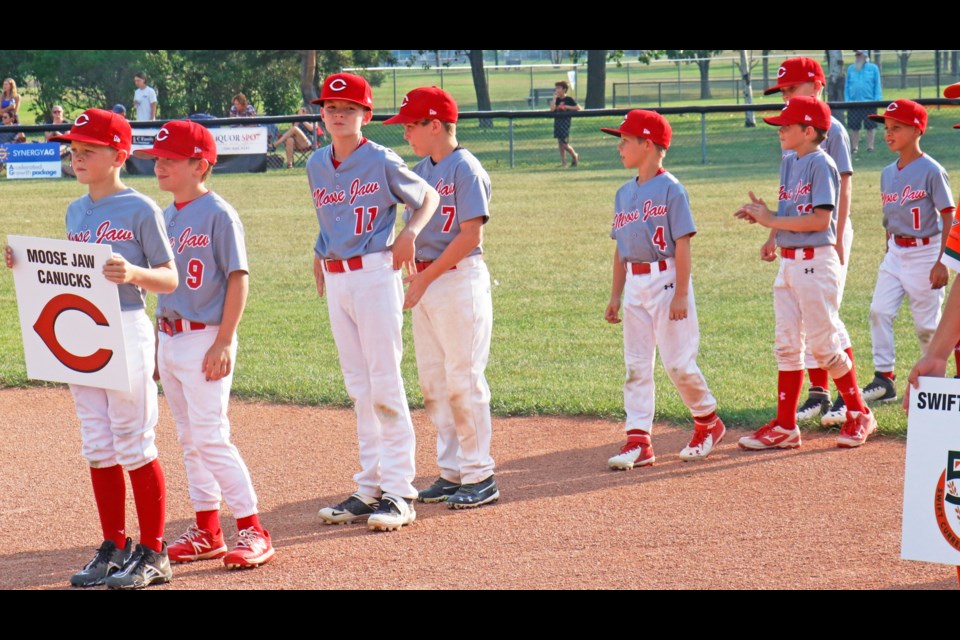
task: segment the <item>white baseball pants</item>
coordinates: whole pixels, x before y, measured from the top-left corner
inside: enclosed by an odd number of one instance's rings
[[[838,293],[838,302],[837,306],[838,310],[842,304],[847,276],[849,268],[851,256],[854,235],[852,222],[852,218],[848,216],[843,237],[843,243],[845,258],[844,262],[841,266]],[[840,338],[841,348],[845,350],[851,347],[852,343],[846,327],[838,312],[838,332]],[[806,369],[820,368],[812,352],[808,343],[804,355],[804,364]]]
[[[363,255],[363,270],[325,274],[326,295],[331,328],[337,348],[346,388],[354,404],[357,417],[361,469],[354,477],[359,493],[368,497],[378,497],[383,493],[410,499],[416,498],[417,492],[412,483],[415,476],[415,436],[400,369],[402,354],[403,291],[401,273],[393,270],[391,251]]]
[[[493,314],[489,271],[480,255],[466,257],[457,264],[457,268],[442,275],[430,285],[413,311],[413,331],[420,386],[424,397],[425,408],[437,430],[437,457],[442,477],[452,482],[474,484],[488,478],[494,472],[494,461],[490,454],[492,431],[490,408],[490,391],[484,373],[489,357]]]
[[[946,289],[932,290],[929,279],[930,271],[938,260],[940,248],[940,237],[936,236],[929,245],[914,247],[898,247],[892,239],[888,243],[888,250],[880,266],[870,310],[870,320],[875,371],[894,372],[895,352],[893,324],[905,295],[909,296],[915,331],[924,354],[941,319],[941,309]]]
[[[652,264],[653,272],[645,275],[633,275],[628,264],[623,305],[624,352],[627,374],[624,390],[624,401],[627,418],[625,427],[627,431],[636,429],[651,432],[655,408],[654,364],[657,347],[668,376],[694,417],[705,416],[716,410],[717,404],[696,361],[699,348],[699,329],[692,280],[688,290],[688,316],[685,320],[671,321],[669,315],[670,307],[675,291],[676,270],[673,258],[668,260],[666,269],[660,273],[656,262]]]
[[[171,337],[161,332],[159,336],[158,353],[159,370],[165,396],[176,424],[178,439],[183,451],[190,498],[195,511],[219,510],[223,500],[238,519],[258,513],[257,499],[248,470],[239,452],[230,439],[231,426],[227,414],[234,371],[218,381],[206,381],[202,366],[205,355],[216,339],[218,328],[209,326],[202,330],[182,332]],[[235,370],[237,343],[235,338],[231,349]]]
[[[832,246],[816,247],[814,255],[810,260],[781,258],[779,269],[774,285],[774,305],[776,321],[775,350],[779,371],[793,371],[805,369],[803,355],[807,344],[816,359],[817,366],[828,371],[831,378],[835,379],[846,374],[851,368],[850,359],[843,350],[839,333],[839,286],[841,267],[836,251]]]
[[[128,372],[131,390],[127,392],[77,385],[70,385],[81,427],[82,454],[92,468],[104,468],[120,464],[129,472],[152,462],[159,455],[155,443],[155,429],[158,419],[157,387],[153,379],[154,361],[154,340],[152,324],[143,309],[121,312]]]

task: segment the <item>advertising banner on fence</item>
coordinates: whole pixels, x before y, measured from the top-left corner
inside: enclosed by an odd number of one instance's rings
[[[921,378],[919,389],[911,389],[908,424],[901,555],[903,559],[924,561],[960,566],[960,379]]]
[[[246,126],[242,127],[221,127],[209,129],[217,143],[217,150],[218,156],[259,154],[266,154],[268,150],[268,131],[266,127],[260,126]],[[132,151],[151,147],[159,129],[133,129]]]
[[[24,179],[57,178],[62,176],[61,168],[60,147],[59,143],[22,143],[14,144],[0,145],[0,163],[7,165],[7,179]]]
[[[28,378],[128,391],[129,385],[117,285],[106,280],[102,274],[104,263],[113,255],[110,245],[85,243],[10,235],[7,240],[14,253],[13,271]]]

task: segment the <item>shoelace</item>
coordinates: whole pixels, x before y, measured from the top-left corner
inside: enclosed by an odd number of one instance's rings
[[[109,546],[106,542],[97,549],[93,558],[84,568],[84,570],[90,569],[100,564],[109,562],[113,553],[106,548]]]
[[[186,532],[176,539],[175,544],[188,543],[192,543],[199,538],[202,538],[204,531],[200,529],[195,525],[191,525]]]
[[[237,547],[252,548],[259,536],[256,530],[252,527],[241,530],[237,533],[238,540]]]
[[[766,435],[772,431],[777,426],[776,421],[772,421],[762,427],[754,434],[754,438],[758,439]]]

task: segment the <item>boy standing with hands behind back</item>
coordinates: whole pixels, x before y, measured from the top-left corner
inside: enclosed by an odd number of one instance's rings
[[[414,273],[415,240],[436,209],[440,196],[424,180],[413,173],[396,153],[363,137],[362,126],[372,119],[372,88],[362,76],[340,73],[326,77],[320,97],[321,117],[333,143],[316,151],[307,162],[307,175],[320,230],[315,244],[314,273],[318,295],[326,295],[330,322],[347,390],[354,403],[357,419],[361,469],[354,477],[358,490],[339,504],[320,509],[318,516],[329,524],[344,524],[366,519],[371,530],[395,530],[415,522],[415,436],[400,369],[402,355],[403,289],[400,268],[405,266],[410,274]],[[400,203],[413,212],[402,231],[394,238],[396,207]]]

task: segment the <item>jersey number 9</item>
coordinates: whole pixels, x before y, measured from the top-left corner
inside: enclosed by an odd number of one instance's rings
[[[194,290],[199,288],[202,284],[203,279],[204,265],[202,261],[198,259],[191,259],[187,266],[187,278],[185,279],[185,283],[189,288]]]

